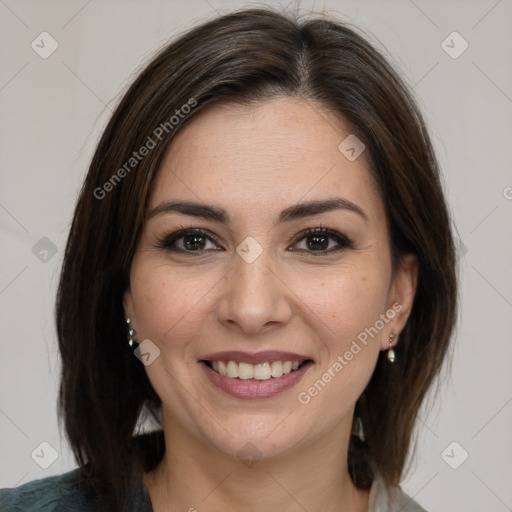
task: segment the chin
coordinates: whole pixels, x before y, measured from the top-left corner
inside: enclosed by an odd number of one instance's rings
[[[241,417],[229,428],[225,430],[217,424],[203,433],[204,441],[214,449],[230,457],[240,460],[250,466],[255,460],[273,459],[284,455],[306,441],[307,426],[302,422],[303,433],[299,432],[291,416],[289,422],[285,419],[289,413],[285,414],[277,416],[271,414],[259,415],[249,418],[245,415]]]

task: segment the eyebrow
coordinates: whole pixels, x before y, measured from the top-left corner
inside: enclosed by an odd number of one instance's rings
[[[356,204],[346,199],[340,198],[332,198],[324,200],[314,200],[300,203],[291,206],[285,209],[281,212],[277,223],[287,222],[308,217],[335,210],[343,210],[352,212],[357,214],[367,222],[368,217],[362,208]],[[229,224],[230,217],[226,210],[216,206],[203,204],[189,201],[165,201],[157,206],[148,214],[147,219],[148,220],[159,214],[175,212],[224,224]]]

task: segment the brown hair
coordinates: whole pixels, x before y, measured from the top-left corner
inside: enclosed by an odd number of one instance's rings
[[[403,82],[380,53],[353,29],[341,23],[319,17],[304,20],[270,10],[250,9],[223,15],[190,30],[166,46],[142,70],[117,106],[98,144],[78,200],[66,248],[56,304],[56,322],[62,362],[62,374],[58,410],[77,461],[84,471],[90,488],[103,494],[112,510],[122,510],[124,497],[139,469],[149,470],[159,462],[163,448],[161,438],[152,438],[144,447],[134,440],[134,428],[142,410],[157,411],[161,403],[147,377],[144,368],[127,344],[122,295],[129,285],[130,266],[144,220],[153,181],[164,154],[174,136],[200,112],[215,104],[264,100],[275,95],[297,96],[315,100],[347,121],[366,147],[369,163],[386,209],[395,264],[401,254],[415,253],[419,269],[417,289],[411,315],[396,348],[397,360],[394,365],[387,364],[381,351],[374,374],[355,408],[363,420],[366,443],[352,437],[349,448],[349,472],[357,487],[369,488],[378,470],[387,484],[399,483],[409,449],[417,412],[445,357],[456,316],[457,289],[454,250],[449,216],[440,182],[438,166],[422,116]],[[156,144],[142,157],[133,157],[150,140]]]

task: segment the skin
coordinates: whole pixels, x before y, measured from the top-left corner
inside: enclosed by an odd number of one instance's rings
[[[417,270],[415,259],[406,256],[392,274],[387,224],[382,201],[369,172],[365,154],[351,162],[337,149],[341,141],[351,133],[348,125],[315,102],[280,96],[255,105],[219,105],[200,114],[177,135],[165,156],[152,190],[149,212],[166,200],[189,200],[223,207],[232,218],[227,225],[174,212],[156,214],[146,222],[131,266],[130,285],[124,296],[124,309],[137,333],[138,342],[149,338],[160,350],[160,356],[144,369],[161,399],[166,452],[161,464],[143,477],[156,512],[196,510],[368,511],[368,492],[355,488],[348,474],[347,454],[355,403],[370,379],[380,351],[389,349],[389,333],[399,333],[407,321],[415,291]],[[306,355],[315,361],[299,383],[275,397],[251,400],[232,397],[212,385],[198,364],[201,355],[222,350],[284,350]],[[305,405],[297,400],[298,393],[308,390],[365,329],[373,325],[397,301],[403,308],[397,313],[325,387]],[[350,210],[335,210],[276,225],[281,210],[298,202],[340,197],[355,203],[365,212],[367,219]],[[158,247],[158,240],[179,229],[197,227],[217,236],[221,242],[204,240],[203,251],[175,252]],[[310,237],[296,239],[304,229],[322,226],[336,231],[352,239],[354,246],[320,256]],[[258,241],[263,253],[249,264],[235,250],[248,235]],[[256,446],[261,458],[249,468],[236,455],[248,442]],[[339,247],[337,239],[328,238],[328,249]],[[183,248],[183,237],[174,244]]]

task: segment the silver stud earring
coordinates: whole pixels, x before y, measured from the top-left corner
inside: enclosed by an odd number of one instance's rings
[[[395,352],[393,348],[394,339],[398,336],[394,333],[390,333],[389,338],[389,348],[387,352],[387,359],[388,359],[390,363],[395,363],[394,362],[396,358]]]
[[[134,343],[138,343],[133,339],[136,333],[136,330],[130,327],[131,318],[127,318],[126,320],[128,327],[128,343],[130,347],[133,347]]]

